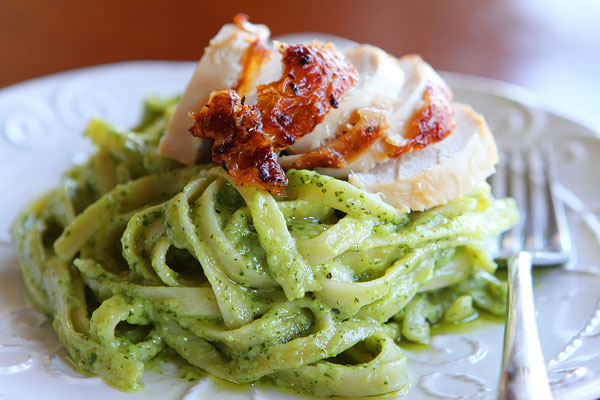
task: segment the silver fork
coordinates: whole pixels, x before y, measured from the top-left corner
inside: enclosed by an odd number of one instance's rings
[[[520,219],[516,226],[502,235],[494,250],[496,258],[506,259],[508,268],[508,296],[502,369],[498,399],[504,400],[513,399],[543,400],[552,398],[538,335],[534,306],[531,270],[533,266],[553,266],[565,264],[569,261],[571,254],[571,243],[563,204],[553,193],[552,186],[555,181],[551,148],[543,154],[535,149],[525,153],[516,150],[505,153],[505,160],[498,166],[496,175],[492,176],[491,183],[494,194],[498,197],[510,196],[516,200],[520,215]]]

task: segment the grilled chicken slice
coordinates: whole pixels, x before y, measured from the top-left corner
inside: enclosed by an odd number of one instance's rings
[[[311,132],[338,103],[338,99],[357,82],[358,76],[352,64],[331,44],[318,43],[307,45],[300,44],[280,47],[283,69],[280,79],[257,87],[257,105],[247,105],[236,90],[214,90],[207,103],[200,112],[191,113],[195,121],[190,133],[199,138],[215,140],[212,149],[212,160],[222,166],[235,179],[236,184],[260,186],[273,194],[284,195],[287,182],[285,174],[278,161],[278,153],[292,144],[299,138]]]
[[[492,135],[482,116],[473,111],[471,107],[454,102],[453,107],[456,126],[453,132],[443,140],[427,146],[422,149],[389,160],[365,172],[349,174],[349,182],[364,190],[375,193],[380,193],[386,202],[404,211],[413,210],[420,211],[449,201],[472,192],[490,175],[494,172],[494,166],[498,160],[497,149]]]
[[[400,93],[405,81],[405,75],[397,59],[391,56],[382,50],[370,45],[360,45],[344,51],[344,54],[358,72],[359,82],[339,99],[337,109],[332,109],[325,118],[310,134],[300,139],[288,149],[288,153],[295,154],[307,153],[321,147],[336,138],[348,123],[356,110],[372,106],[379,99],[390,99],[395,97]]]
[[[310,134],[301,139],[286,151],[292,154],[279,158],[283,168],[309,168],[339,178],[346,178],[350,172],[364,172],[392,157],[422,148],[449,135],[454,127],[454,119],[451,107],[451,92],[436,72],[418,56],[410,55],[397,59],[372,46],[362,45],[349,49],[345,54],[358,71],[360,79],[358,85],[346,93],[340,100],[338,109],[332,110],[321,124]],[[378,118],[371,118],[374,122],[367,131],[356,133],[356,126],[366,125],[363,116],[377,114]],[[345,136],[354,136],[353,142]],[[342,148],[339,142],[345,142],[346,146]]]
[[[207,103],[211,92],[216,89],[227,89],[234,88],[248,91],[250,95],[256,92],[256,80],[260,79],[261,73],[280,73],[281,69],[277,53],[268,48],[266,42],[270,35],[269,29],[263,25],[255,25],[248,22],[243,17],[238,15],[234,24],[226,24],[210,42],[198,64],[170,120],[159,147],[159,154],[189,165],[200,161],[210,161],[211,142],[193,137],[189,131],[194,122],[187,113],[200,111]]]

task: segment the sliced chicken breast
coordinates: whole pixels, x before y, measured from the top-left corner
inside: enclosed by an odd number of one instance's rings
[[[411,153],[404,154],[397,158],[389,160],[365,172],[349,174],[349,182],[364,190],[380,194],[386,202],[404,211],[414,210],[419,211],[442,204],[472,192],[490,175],[494,172],[494,166],[498,160],[497,149],[492,135],[482,116],[466,105],[455,103],[453,107],[456,124],[454,131],[443,140]]]
[[[380,49],[365,44],[346,50],[345,54],[359,72],[359,84],[342,96],[337,109],[331,110],[322,123],[317,126],[312,133],[303,137],[286,151],[291,154],[281,157],[280,162],[284,168],[315,168],[321,173],[340,178],[346,178],[350,172],[364,172],[387,160],[396,151],[403,146],[409,145],[411,136],[414,132],[411,125],[418,113],[428,107],[427,96],[433,97],[429,103],[439,105],[439,112],[428,117],[446,125],[449,133],[454,123],[451,107],[451,92],[439,75],[425,62],[418,56],[408,55],[398,59],[392,57]],[[361,153],[346,154],[347,165],[343,167],[325,168],[314,165],[315,151],[335,145],[336,139],[350,132],[359,119],[358,114],[366,112],[381,114],[385,121],[386,129],[382,131],[381,137],[368,147],[354,145]],[[303,154],[311,154],[305,159],[310,159],[313,165],[303,166]]]
[[[343,52],[359,74],[359,83],[346,92],[339,100],[337,108],[331,109],[323,121],[308,135],[301,138],[294,144],[288,148],[288,152],[292,154],[308,153],[321,147],[338,136],[351,119],[352,115],[356,110],[368,107],[380,100],[395,98],[401,90],[405,82],[404,73],[397,59],[378,48],[368,45],[359,45]]]
[[[494,140],[483,118],[468,106],[451,102],[451,92],[439,75],[418,56],[410,55],[398,59],[373,46],[358,45],[343,52],[359,74],[359,81],[343,94],[321,122],[310,132],[285,149],[287,153],[278,158],[282,168],[311,168],[338,178],[348,178],[350,183],[369,192],[380,193],[385,201],[403,210],[423,210],[449,201],[475,190],[493,171],[498,158]],[[189,112],[199,112],[207,103],[213,90],[234,89],[249,104],[256,104],[256,86],[276,81],[282,75],[281,54],[266,45],[269,35],[268,27],[237,20],[235,24],[226,24],[206,49],[170,121],[159,148],[161,154],[187,164],[211,161],[211,141],[194,137],[188,132],[194,121],[189,116]],[[276,49],[283,45],[275,42]]]
[[[193,119],[188,116],[188,112],[198,112],[207,102],[210,94],[213,90],[233,88],[238,82],[245,66],[244,57],[248,57],[248,51],[254,43],[266,42],[270,35],[270,31],[266,26],[250,24],[246,21],[241,21],[237,24],[226,24],[210,42],[198,64],[170,120],[165,133],[159,145],[159,154],[168,157],[189,165],[195,163],[199,160],[210,161],[210,141],[196,138],[189,133],[189,129],[193,124]],[[270,51],[261,54],[268,58],[276,52]],[[251,82],[243,85],[255,89],[256,85]],[[279,60],[274,61],[279,65]]]

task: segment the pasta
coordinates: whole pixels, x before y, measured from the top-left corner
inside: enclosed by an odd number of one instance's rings
[[[59,187],[27,206],[11,228],[27,290],[36,306],[51,316],[55,330],[77,368],[98,375],[119,390],[140,390],[144,364],[166,351],[174,351],[190,364],[215,376],[237,383],[265,381],[322,396],[365,396],[407,390],[406,359],[398,343],[401,339],[427,344],[431,324],[443,320],[456,324],[475,317],[479,308],[501,316],[504,311],[505,285],[494,276],[495,266],[483,244],[516,222],[516,208],[510,199],[494,199],[486,185],[470,195],[425,211],[406,214],[348,183],[307,170],[288,170],[287,197],[278,197],[250,186],[236,187],[229,175],[215,165],[185,167],[157,155],[156,147],[177,100],[149,98],[140,125],[131,130],[119,130],[102,121],[92,119],[85,133],[98,148],[86,163],[68,170]]]

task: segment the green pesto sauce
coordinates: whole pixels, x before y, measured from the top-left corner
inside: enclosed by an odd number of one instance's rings
[[[484,310],[478,309],[476,315],[471,320],[460,323],[450,323],[442,320],[439,322],[431,325],[431,339],[438,335],[451,334],[461,334],[479,331],[491,327],[499,327],[504,325],[504,318],[490,313]],[[421,352],[431,351],[431,345],[415,343],[408,340],[403,340],[399,342],[401,348],[411,351],[423,351]]]

